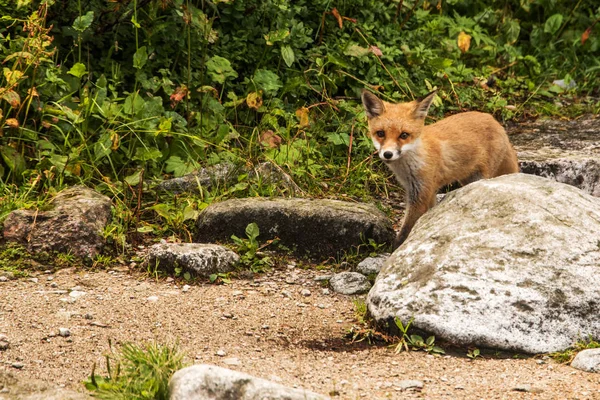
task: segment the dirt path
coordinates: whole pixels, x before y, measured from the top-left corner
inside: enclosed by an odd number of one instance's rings
[[[81,381],[89,375],[93,363],[103,366],[109,338],[115,343],[153,341],[171,343],[177,340],[191,362],[210,363],[242,371],[292,386],[299,386],[325,394],[337,392],[340,399],[428,398],[435,399],[600,399],[600,374],[585,373],[549,360],[531,359],[478,359],[474,361],[458,356],[434,357],[421,352],[395,354],[392,348],[352,344],[343,339],[343,334],[354,322],[353,298],[326,292],[313,279],[318,272],[289,267],[259,277],[256,281],[235,280],[229,285],[194,285],[185,293],[177,282],[154,281],[143,275],[122,270],[91,272],[70,269],[37,276],[37,282],[28,278],[0,283],[0,332],[8,336],[11,344],[8,350],[0,352],[0,368],[6,368],[24,379],[34,377],[83,392]],[[423,391],[399,391],[400,381],[416,378],[424,383]],[[71,329],[71,336],[66,338],[56,335],[60,327]],[[73,301],[68,292],[78,286],[77,291],[86,293]],[[513,388],[530,384],[535,392],[518,392]],[[22,370],[11,367],[14,362],[23,363]],[[306,297],[299,292],[307,288],[311,293]],[[215,355],[221,349],[226,355]]]

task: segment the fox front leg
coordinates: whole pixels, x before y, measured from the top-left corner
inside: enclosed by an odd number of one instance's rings
[[[435,204],[435,193],[432,194],[428,193],[423,193],[418,199],[417,201],[413,202],[407,201],[407,208],[401,228],[393,243],[393,250],[397,249],[406,240],[415,224],[417,220]]]

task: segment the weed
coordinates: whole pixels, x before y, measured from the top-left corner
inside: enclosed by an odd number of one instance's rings
[[[274,240],[267,241],[265,245],[260,246],[258,240],[260,233],[258,225],[254,222],[247,225],[245,231],[247,239],[240,238],[233,234],[231,237],[237,247],[236,251],[240,256],[240,260],[239,264],[243,267],[248,268],[255,273],[259,273],[263,272],[271,267],[273,263],[271,258],[262,253],[261,250],[274,243]]]
[[[179,351],[177,346],[166,346],[155,344],[140,346],[131,343],[122,345],[116,357],[114,354],[106,355],[106,362],[107,376],[95,375],[96,364],[94,364],[90,376],[85,382],[85,387],[92,392],[95,398],[110,400],[121,399],[125,400],[129,399],[168,400],[168,383],[171,376],[184,366],[183,360],[184,356]]]
[[[231,273],[217,273],[209,275],[209,279],[210,283],[217,284],[227,284],[231,283],[230,274]]]
[[[480,350],[476,348],[472,349],[469,349],[467,353],[467,357],[471,359],[475,359],[479,357],[480,357]]]
[[[408,332],[414,319],[411,319],[405,326],[397,316],[394,321],[401,334],[400,338],[395,350],[398,353],[404,350],[406,351],[413,350],[413,351],[420,350],[426,351],[427,353],[440,354],[445,354],[445,351],[440,347],[435,345],[435,336],[430,336],[425,340],[420,336],[415,334],[409,335]]]
[[[586,339],[579,340],[571,347],[561,352],[550,353],[550,356],[558,362],[561,363],[570,363],[576,355],[579,352],[586,349],[600,348],[600,341],[594,340],[591,336]]]

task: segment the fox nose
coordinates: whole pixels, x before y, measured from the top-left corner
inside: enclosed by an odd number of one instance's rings
[[[393,156],[393,152],[389,151],[386,151],[383,153],[383,157],[386,159],[391,159]]]

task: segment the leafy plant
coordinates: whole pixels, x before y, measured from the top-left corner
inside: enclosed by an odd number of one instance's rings
[[[270,257],[263,254],[260,250],[273,243],[273,241],[269,241],[261,247],[258,242],[258,238],[260,234],[259,228],[257,224],[253,222],[247,225],[245,231],[247,239],[240,238],[234,235],[231,236],[231,238],[236,246],[237,246],[236,251],[240,256],[240,265],[249,269],[253,272],[258,273],[263,272],[272,266],[272,261]]]
[[[591,336],[586,339],[583,339],[576,342],[572,347],[560,352],[551,353],[550,356],[558,362],[563,363],[570,363],[576,355],[579,352],[586,349],[600,348],[600,342],[594,339]]]
[[[435,345],[435,336],[430,336],[425,340],[420,336],[415,334],[409,335],[408,332],[414,319],[411,319],[405,326],[398,317],[393,320],[400,331],[401,336],[395,350],[398,353],[404,350],[406,351],[413,350],[413,351],[420,350],[426,351],[427,353],[440,354],[445,354],[445,351],[440,347]]]
[[[479,357],[480,357],[480,350],[476,348],[472,349],[469,349],[467,353],[467,357],[471,359],[475,359]]]
[[[94,364],[90,376],[85,382],[85,387],[93,392],[94,398],[116,400],[114,399],[168,400],[168,383],[171,376],[184,366],[183,355],[176,346],[166,346],[155,344],[149,344],[142,346],[129,343],[123,345],[116,356],[111,354],[106,356],[106,362],[107,376],[95,375],[96,364]]]

